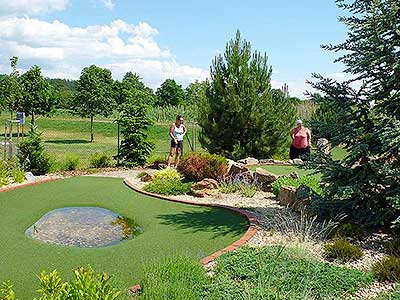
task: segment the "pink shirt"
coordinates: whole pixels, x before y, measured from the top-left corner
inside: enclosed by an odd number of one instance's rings
[[[301,149],[306,148],[309,146],[308,143],[308,136],[307,129],[303,127],[299,130],[298,128],[294,128],[293,131],[294,138],[292,144],[295,148]]]

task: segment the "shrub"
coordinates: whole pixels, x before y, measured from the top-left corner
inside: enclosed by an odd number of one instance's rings
[[[20,142],[18,146],[19,150],[17,156],[20,163],[26,171],[31,171],[35,175],[42,175],[47,173],[53,168],[54,164],[49,155],[44,151],[44,147],[40,131],[39,133],[36,126],[31,126],[28,135],[24,140]]]
[[[14,300],[16,299],[15,294],[13,290],[13,287],[10,282],[4,282],[0,287],[0,299],[3,300]]]
[[[137,178],[141,178],[145,176],[147,173],[145,171],[141,171],[143,172],[139,172],[137,175]]]
[[[189,180],[200,181],[206,178],[210,178],[214,179],[219,180],[224,177],[227,171],[228,164],[227,160],[223,157],[218,155],[205,153],[190,153],[184,157],[178,167],[178,170],[183,174],[185,178]]]
[[[333,244],[328,244],[324,245],[323,250],[324,248],[324,256],[328,259],[337,259],[343,262],[351,261],[352,260],[356,260],[362,257],[363,253],[360,247],[356,245],[351,244],[348,240],[342,239],[336,239]]]
[[[279,194],[280,190],[282,186],[292,186],[296,188],[300,187],[302,185],[309,187],[312,191],[319,195],[323,194],[322,193],[322,190],[320,185],[320,181],[316,178],[312,176],[303,176],[298,179],[294,179],[289,176],[282,176],[277,179],[272,185],[272,191],[277,197]]]
[[[73,154],[69,154],[68,156],[67,154],[66,161],[64,167],[65,170],[70,170],[68,171],[76,170],[78,168],[79,164],[79,158],[78,156]]]
[[[175,179],[165,180],[156,179],[144,186],[144,190],[150,192],[163,195],[180,195],[189,193],[192,183],[184,183],[180,180],[179,179]]]
[[[386,242],[384,246],[385,250],[388,255],[400,258],[400,239],[395,239],[395,240],[388,242]]]
[[[12,178],[14,183],[20,183],[24,181],[25,177],[24,172],[19,163],[17,159],[8,159],[4,160],[0,160],[0,186],[6,185],[10,183],[10,178]]]
[[[343,223],[339,225],[338,225],[334,231],[333,233],[333,237],[340,238],[346,238],[361,239],[364,234],[364,230],[360,225],[349,223]]]
[[[400,259],[399,257],[389,256],[390,257],[385,257],[380,261],[375,263],[372,267],[372,271],[374,275],[378,280],[382,282],[385,281],[400,282]]]
[[[13,180],[16,183],[22,183],[25,179],[25,175],[24,171],[20,168],[15,168],[17,169],[14,169],[12,174]]]
[[[104,154],[95,153],[91,156],[90,161],[90,165],[94,168],[103,168],[110,167],[111,165],[111,158],[108,156]]]
[[[166,169],[154,172],[154,179],[159,180],[177,180],[181,179],[179,172],[172,168],[168,168]]]

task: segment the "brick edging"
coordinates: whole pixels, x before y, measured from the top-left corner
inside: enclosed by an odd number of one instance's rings
[[[128,179],[124,179],[124,183],[130,188],[135,191],[142,194],[154,197],[159,199],[164,200],[181,203],[192,205],[203,206],[216,208],[220,208],[231,211],[240,215],[245,216],[248,222],[249,226],[245,234],[241,238],[230,245],[206,257],[201,259],[200,262],[205,265],[214,260],[218,257],[227,252],[233,251],[238,248],[246,244],[257,232],[257,225],[259,224],[255,215],[248,211],[241,209],[225,205],[210,203],[199,203],[194,201],[186,200],[180,200],[172,198],[167,196],[151,193],[140,189],[128,180]]]
[[[64,178],[50,178],[48,179],[40,180],[32,182],[23,183],[19,185],[0,188],[0,192],[6,192],[22,188],[30,186],[38,185],[39,184],[46,183],[63,179]]]

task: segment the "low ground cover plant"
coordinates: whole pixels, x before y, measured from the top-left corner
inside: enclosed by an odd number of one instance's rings
[[[372,271],[374,275],[378,280],[382,282],[387,281],[397,282],[400,283],[400,257],[389,256],[383,258],[372,266]]]
[[[272,185],[272,191],[277,197],[279,194],[280,190],[282,186],[292,186],[296,188],[297,188],[303,185],[308,187],[314,192],[319,195],[321,195],[322,191],[319,180],[313,176],[306,175],[301,177],[297,179],[294,179],[289,176],[282,176],[277,179]]]
[[[145,275],[142,281],[143,293],[138,299],[142,300],[187,299],[191,300],[248,299],[256,300],[269,299],[274,300],[283,299],[294,300],[343,299],[345,294],[351,294],[361,287],[365,286],[373,282],[372,274],[358,270],[341,268],[311,259],[312,254],[294,249],[288,249],[278,245],[278,247],[254,248],[244,247],[233,252],[227,253],[217,258],[217,264],[213,271],[213,276],[207,278],[206,271],[195,262],[188,260],[172,260],[165,263],[153,266]]]
[[[204,153],[190,153],[184,157],[178,167],[179,172],[183,174],[185,178],[189,180],[200,181],[206,178],[209,178],[219,180],[223,178],[227,171],[228,164],[227,160],[223,157],[219,155]]]
[[[348,262],[348,261],[360,259],[364,255],[360,247],[351,243],[347,239],[340,238],[331,243],[324,245],[323,250],[324,248],[324,256],[328,259],[335,259],[339,260],[343,262]]]
[[[187,194],[191,191],[190,190],[192,183],[190,182],[183,182],[182,180],[178,179],[171,179],[167,180],[161,179],[154,179],[153,181],[148,184],[144,186],[144,190],[153,193],[164,195],[180,195]]]

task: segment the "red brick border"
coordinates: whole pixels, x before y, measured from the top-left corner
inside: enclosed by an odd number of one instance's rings
[[[31,182],[24,183],[19,185],[6,187],[2,188],[0,188],[0,192],[6,192],[30,186],[38,185],[39,184],[46,183],[63,179],[64,178],[51,178],[47,179]]]

